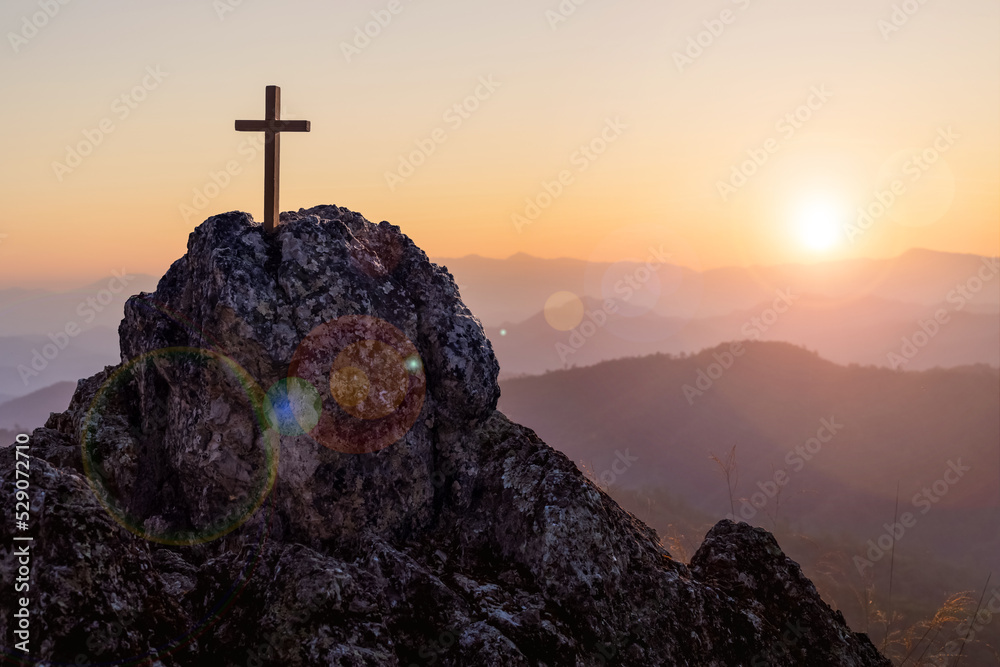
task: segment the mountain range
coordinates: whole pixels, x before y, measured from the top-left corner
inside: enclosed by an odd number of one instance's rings
[[[471,309],[480,316],[496,349],[504,378],[576,366],[585,366],[611,359],[655,353],[694,353],[730,340],[772,340],[788,342],[818,351],[825,358],[843,364],[871,364],[914,369],[982,363],[1000,367],[1000,262],[990,258],[913,249],[892,260],[853,260],[804,265],[716,269],[700,272],[666,264],[651,274],[636,263],[601,264],[569,259],[544,260],[518,254],[504,261],[472,257],[440,261],[453,272]],[[547,303],[555,293],[565,298],[576,295],[576,318]],[[909,341],[920,349],[917,355],[900,354]]]
[[[499,408],[571,458],[620,503],[655,528],[676,549],[694,553],[704,529],[723,515],[776,531],[784,547],[854,627],[863,627],[896,609],[896,664],[926,637],[922,624],[941,613],[949,597],[963,592],[973,606],[1000,565],[1000,370],[984,364],[917,371],[834,363],[811,351],[782,342],[726,343],[694,355],[654,354],[502,381]],[[985,645],[966,651],[969,665],[993,665],[996,655],[988,647],[1000,644],[1000,629],[988,626],[979,636]],[[909,513],[908,527],[892,527]]]
[[[62,291],[14,288],[0,290],[0,403],[30,394],[51,385],[66,381],[73,382],[102,368],[119,362],[116,328],[121,320],[126,299],[133,294],[155,289],[156,279],[147,275],[117,271],[108,278],[77,289]]]
[[[768,267],[726,268],[698,271],[665,263],[645,279],[642,262],[601,263],[574,259],[541,259],[520,253],[504,260],[474,256],[435,260],[453,273],[466,303],[483,324],[495,348],[504,378],[653,353],[694,353],[730,340],[776,340],[805,347],[836,363],[880,365],[914,370],[982,363],[1000,367],[1000,283],[996,259],[923,250],[911,250],[893,259],[865,259]],[[126,289],[111,292],[107,280],[67,292],[15,289],[0,291],[0,403],[61,381],[70,381],[118,361],[115,333],[126,295],[155,289],[155,278],[139,274],[127,278]],[[568,321],[566,317],[546,317],[546,304],[555,294],[576,295],[579,319],[554,327],[550,320]],[[943,311],[946,320],[912,358],[899,353],[915,335],[920,343],[923,327]],[[60,348],[67,325],[78,325],[80,333]],[[770,312],[782,293],[792,305],[784,312]],[[103,295],[112,299],[105,308],[97,299]]]

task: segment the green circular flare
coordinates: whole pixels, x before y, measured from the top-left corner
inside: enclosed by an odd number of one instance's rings
[[[423,372],[423,365],[419,355],[412,355],[405,360],[404,364],[407,371],[414,374]]]
[[[277,431],[271,428],[262,408],[265,394],[249,374],[230,358],[210,350],[178,347],[161,349],[141,355],[117,368],[97,391],[81,426],[82,456],[85,475],[100,503],[112,518],[129,531],[149,541],[169,545],[189,545],[207,543],[228,534],[247,521],[265,501],[276,481],[280,439]],[[204,462],[196,471],[208,478],[201,487],[192,482],[186,490],[183,471],[167,484],[162,473],[172,449],[184,448],[184,457],[201,456]],[[252,429],[261,433],[252,443],[224,441],[220,433],[229,430],[246,436]],[[229,404],[225,388],[242,387],[247,403]],[[173,433],[188,412],[193,416],[190,433]],[[198,395],[191,387],[212,387],[224,386],[213,395]],[[212,481],[228,483],[226,492]],[[234,479],[243,481],[242,486],[231,484]]]

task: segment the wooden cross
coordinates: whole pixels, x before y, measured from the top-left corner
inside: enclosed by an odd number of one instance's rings
[[[272,232],[280,222],[279,197],[280,132],[308,132],[312,129],[310,121],[281,121],[280,87],[276,86],[266,86],[266,106],[265,121],[236,120],[235,125],[236,131],[265,132],[265,176],[264,185],[265,215],[264,228],[266,232]]]

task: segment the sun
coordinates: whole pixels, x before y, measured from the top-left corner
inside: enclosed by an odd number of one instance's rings
[[[820,252],[832,250],[842,242],[843,213],[838,205],[821,199],[807,202],[799,207],[794,217],[794,228],[800,244],[811,251]]]

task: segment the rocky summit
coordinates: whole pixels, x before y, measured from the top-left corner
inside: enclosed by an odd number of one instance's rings
[[[464,305],[449,271],[435,265],[397,228],[332,205],[283,215],[275,234],[268,234],[245,213],[210,217],[190,235],[187,254],[172,265],[153,293],[131,297],[119,329],[122,363],[80,382],[67,412],[53,416],[23,446],[0,449],[3,507],[28,511],[27,531],[6,519],[0,525],[0,641],[5,656],[44,665],[379,666],[801,665],[806,666],[889,666],[865,635],[852,632],[766,531],[724,520],[713,528],[688,566],[672,558],[649,529],[586,479],[569,459],[496,411],[498,365],[481,325]],[[15,473],[18,454],[30,464],[29,487],[19,499]],[[28,656],[15,647],[18,628],[30,634]],[[17,549],[31,545],[27,578]],[[28,619],[18,618],[20,597],[27,598]]]

